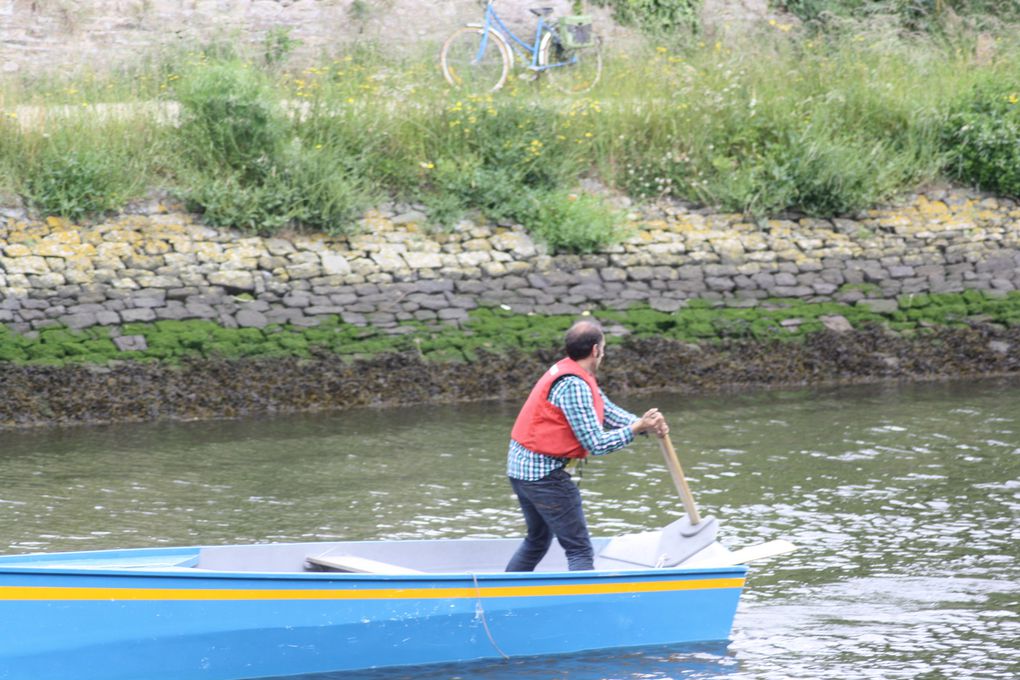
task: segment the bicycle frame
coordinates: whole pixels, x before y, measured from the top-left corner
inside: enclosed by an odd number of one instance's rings
[[[486,50],[489,36],[491,31],[496,30],[505,38],[509,38],[508,43],[511,47],[530,57],[529,69],[540,72],[552,68],[556,68],[573,64],[578,60],[574,55],[570,60],[553,64],[539,65],[538,61],[542,36],[544,32],[553,32],[552,23],[546,22],[544,16],[539,16],[535,32],[534,43],[530,45],[515,34],[498,15],[493,7],[494,1],[488,0],[484,14],[483,35],[475,61],[480,61]]]

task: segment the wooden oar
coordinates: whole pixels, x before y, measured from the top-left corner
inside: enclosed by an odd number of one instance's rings
[[[683,503],[691,525],[698,525],[701,520],[676,453],[668,434],[660,436],[659,441],[668,469]]]

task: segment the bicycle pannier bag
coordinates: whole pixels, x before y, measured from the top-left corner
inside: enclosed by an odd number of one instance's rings
[[[588,15],[573,15],[560,18],[558,22],[560,41],[565,48],[574,49],[591,46],[594,42],[594,34],[592,26],[592,17]]]

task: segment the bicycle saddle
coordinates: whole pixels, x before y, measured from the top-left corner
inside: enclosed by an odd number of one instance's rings
[[[551,7],[539,7],[537,8],[529,8],[530,12],[537,17],[542,17],[550,15],[555,9]]]

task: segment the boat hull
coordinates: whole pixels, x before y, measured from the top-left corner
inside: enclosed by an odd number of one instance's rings
[[[745,576],[745,568],[630,570],[595,572],[373,574],[224,572],[174,566],[156,568],[72,567],[60,562],[39,565],[0,562],[0,678],[43,680],[190,679],[225,680],[531,655],[546,655],[596,649],[727,639]],[[114,554],[130,558],[132,550]]]

